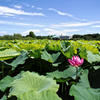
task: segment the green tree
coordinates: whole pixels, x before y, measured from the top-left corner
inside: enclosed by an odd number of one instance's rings
[[[30,31],[29,34],[30,37],[35,38],[36,38],[36,34],[35,36],[34,32]]]
[[[17,33],[16,32],[13,36],[14,39],[22,39],[23,37],[21,34]]]
[[[2,39],[5,40],[12,40],[13,38],[13,36],[11,35],[6,35],[2,36]]]

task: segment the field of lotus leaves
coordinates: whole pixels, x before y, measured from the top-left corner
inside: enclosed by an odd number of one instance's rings
[[[67,41],[63,40],[49,40],[43,39],[45,40],[13,40],[9,41],[5,40],[0,41],[0,100],[100,100],[100,41],[91,41],[79,40],[75,41],[71,40]]]

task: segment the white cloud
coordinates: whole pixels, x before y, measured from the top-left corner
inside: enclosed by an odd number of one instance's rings
[[[47,35],[54,35],[58,36],[63,35],[69,35],[70,32],[76,32],[81,30],[75,29],[71,29],[61,30],[57,30],[50,28],[46,28],[43,30],[49,34]]]
[[[100,25],[93,25],[92,27],[96,28],[100,28]]]
[[[33,4],[31,7],[36,9],[39,10],[43,10],[43,8],[34,6]]]
[[[85,19],[81,19],[77,17],[74,17],[72,14],[63,12],[58,10],[54,8],[50,8],[47,10],[53,11],[60,15],[65,16],[71,17],[72,18],[76,20],[85,21],[87,20]]]
[[[38,29],[30,29],[26,31],[21,33],[24,37],[25,36],[28,35],[30,31],[34,32],[36,36],[39,32],[40,34],[40,30]]]
[[[24,15],[37,16],[46,16],[42,13],[40,13],[34,12],[35,13],[27,12],[26,12],[22,10],[18,10],[11,8],[3,6],[0,6],[0,15],[5,15],[9,14],[16,15]]]
[[[91,23],[82,23],[78,22],[80,23],[67,23],[55,24],[51,26],[53,27],[73,27],[86,26],[91,25]]]
[[[72,15],[68,13],[65,13],[53,8],[49,8],[48,10],[54,11],[58,13],[60,15],[64,15],[62,16],[68,15],[66,16],[72,17]]]
[[[0,24],[4,24],[8,25],[6,24],[11,25],[23,26],[27,26],[40,27],[44,27],[44,25],[40,24],[35,24],[23,23],[16,22],[6,21],[0,20]]]
[[[8,13],[6,13],[5,16],[15,16],[15,15]],[[1,13],[1,15],[2,15],[2,14]]]
[[[9,13],[5,13],[5,14],[1,12],[0,11],[0,15],[9,16],[16,16],[14,15]]]
[[[70,23],[66,23],[54,24],[50,26],[56,28],[63,27],[75,27],[88,26],[95,24],[100,23],[100,21],[94,21],[90,22],[80,22]]]
[[[22,8],[22,6],[16,5],[14,5],[15,8],[20,9]]]

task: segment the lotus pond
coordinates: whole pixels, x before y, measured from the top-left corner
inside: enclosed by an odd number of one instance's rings
[[[50,40],[13,40],[9,41],[5,40],[1,40],[3,41],[0,41],[0,100],[100,100],[100,47],[100,41],[88,41],[80,40],[76,41],[68,40],[70,41]]]

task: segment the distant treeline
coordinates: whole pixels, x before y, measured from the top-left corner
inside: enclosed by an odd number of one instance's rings
[[[98,33],[93,33],[95,34],[91,34],[81,35],[72,35],[74,36],[70,39],[75,40],[83,40],[81,39],[86,40],[100,40],[100,34]]]
[[[17,40],[32,40],[32,39],[53,39],[53,40],[59,40],[60,39],[63,40],[63,38],[55,37],[51,35],[51,36],[37,36],[34,34],[34,32],[31,31],[31,32],[29,32],[29,34],[25,36],[23,36],[21,34],[18,33],[14,33],[13,35],[3,35],[3,36],[0,36],[0,40],[16,40],[17,39]],[[94,33],[94,34],[79,35],[77,34],[72,36],[72,38],[65,38],[64,40],[66,39],[67,40],[70,39],[70,40],[100,40],[100,34],[99,33]],[[65,36],[66,37],[66,36]]]
[[[51,39],[53,37],[51,36],[37,36],[33,33],[35,32],[30,31],[32,32],[29,32],[29,35],[23,36],[22,35],[18,33],[14,33],[13,35],[6,35],[0,36],[0,40],[17,40],[15,39],[20,40],[26,40],[39,39]]]

